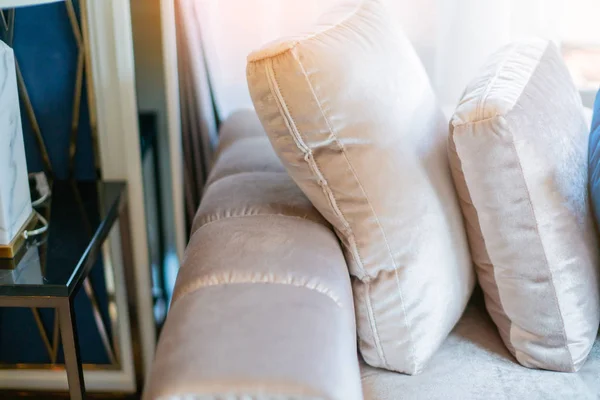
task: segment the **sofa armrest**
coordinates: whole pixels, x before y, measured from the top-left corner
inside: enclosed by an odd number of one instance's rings
[[[357,400],[362,398],[356,343],[355,322],[350,280],[339,243],[335,235],[285,173],[238,174],[220,179],[208,188],[194,224],[195,229],[177,280],[172,306],[160,339],[154,364],[147,383],[143,399],[302,399]]]

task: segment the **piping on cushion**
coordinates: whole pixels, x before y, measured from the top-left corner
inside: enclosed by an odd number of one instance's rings
[[[197,279],[190,283],[184,285],[173,295],[172,304],[174,304],[179,300],[189,294],[203,288],[209,287],[239,284],[269,284],[286,285],[311,290],[327,297],[335,303],[339,308],[344,308],[340,298],[332,291],[323,285],[312,280],[289,276],[278,276],[272,273],[253,272],[253,273],[228,272],[226,273],[212,275]]]

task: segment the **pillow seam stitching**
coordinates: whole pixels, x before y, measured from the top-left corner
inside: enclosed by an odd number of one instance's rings
[[[309,280],[306,281],[302,278],[291,275],[280,277],[273,276],[273,280],[269,280],[269,273],[259,272],[242,274],[242,278],[234,277],[235,273],[231,271],[227,273],[213,274],[203,277],[198,278],[192,283],[185,285],[180,289],[181,293],[173,297],[172,306],[184,298],[202,289],[213,287],[219,287],[235,285],[249,285],[260,284],[290,286],[302,289],[306,289],[323,295],[331,300],[341,309],[345,308],[340,299],[332,294],[330,289],[321,287],[321,285],[311,285]],[[214,278],[224,280],[220,282],[213,282]]]
[[[503,114],[497,116],[504,118],[512,112],[526,92],[526,90],[531,83],[531,79],[528,79],[526,83],[523,86],[521,91],[509,108]],[[543,50],[540,54],[538,59],[536,59],[536,63],[535,67],[531,71],[529,77],[534,76],[542,64],[542,60],[547,53],[551,47],[551,42],[547,41],[545,46]],[[514,45],[509,55],[512,56],[525,44],[518,42],[514,44]],[[507,57],[503,62],[501,66],[496,73],[496,75],[494,78],[494,83],[507,62],[508,62],[510,57]],[[488,92],[484,101],[487,104]],[[482,104],[484,108],[486,104]]]
[[[282,214],[278,214],[268,213],[262,214],[251,214],[235,215],[224,217],[217,217],[216,219],[212,219],[200,225],[191,235],[190,240],[191,242],[192,237],[198,233],[202,229],[212,224],[222,221],[233,219],[247,218],[258,217],[269,217],[288,218],[310,222],[314,223],[321,226],[328,227],[317,221],[311,219],[298,216]]]
[[[326,180],[323,176],[311,150],[303,141],[300,135],[294,120],[289,113],[289,109],[279,89],[279,87],[272,64],[272,58],[265,60],[265,67],[271,94],[275,97],[277,106],[284,119],[289,133],[297,147],[304,155],[303,159],[308,165],[310,170],[317,179],[319,185],[336,217],[340,219],[346,231],[348,231],[352,256],[355,260],[364,276],[368,276],[364,267],[363,261],[357,246],[354,234],[347,219],[337,204],[337,201]]]
[[[330,204],[329,204],[334,213],[343,223],[347,232],[352,255],[366,277],[369,277],[364,267],[364,264],[354,237],[354,233],[349,223],[341,210],[337,205],[337,201],[325,178],[323,176],[310,148],[304,143],[302,138],[293,119],[289,113],[289,108],[279,89],[279,85],[276,78],[273,66],[273,58],[265,59],[265,74],[266,72],[270,92],[274,97],[278,108],[287,126],[288,130],[294,141],[298,149],[304,154],[303,158],[308,165],[312,173],[316,176],[319,185],[324,193]],[[369,322],[377,350],[377,354],[386,368],[391,369],[385,356],[379,335],[377,325],[371,309],[367,304]],[[306,74],[302,66],[297,59],[293,50],[288,51],[299,64],[304,74]],[[307,82],[312,89],[312,85]],[[370,285],[367,281],[366,285]]]
[[[493,89],[495,89],[495,85],[500,75],[503,71],[505,66],[511,58],[516,52],[517,48],[519,47],[519,43],[512,43],[510,50],[495,71],[494,76],[490,80],[486,86],[483,94],[480,98],[476,110],[476,119],[478,120],[482,117],[481,114]],[[514,103],[516,104],[518,101],[518,96]],[[515,104],[511,105],[511,109],[515,106],[513,105]]]
[[[398,274],[398,266],[391,250],[390,244],[384,229],[378,216],[375,212],[373,206],[350,161],[345,148],[335,133],[327,117],[306,71],[301,61],[295,52],[292,52],[292,55],[298,64],[311,92],[315,101],[328,128],[332,137],[340,148],[348,166],[354,177],[365,198],[381,232],[387,247],[390,258],[394,266],[394,273],[399,295],[405,323],[408,333],[410,345],[412,353],[412,365],[415,370],[419,370],[416,363],[416,352],[411,330],[411,325],[408,320]],[[380,347],[383,344],[379,343]],[[378,341],[380,341],[378,336]]]

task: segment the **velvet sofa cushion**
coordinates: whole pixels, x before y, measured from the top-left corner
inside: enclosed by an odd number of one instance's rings
[[[168,316],[161,333],[154,360],[145,385],[142,400],[222,400],[227,399],[362,400],[350,279],[339,241],[327,223],[281,167],[260,125],[252,112],[237,112],[221,124],[218,156],[200,206],[194,220],[190,239],[176,282]]]
[[[521,364],[528,367],[570,372],[578,370],[585,361],[597,335],[600,312],[598,277],[598,249],[587,189],[587,152],[589,131],[580,98],[558,49],[551,41],[532,40],[513,43],[491,56],[481,72],[468,86],[451,121],[450,160],[464,215],[479,282],[485,294],[486,306],[506,346]]]
[[[277,41],[250,55],[247,70],[249,88],[257,112],[275,150],[292,178],[335,229],[342,243],[352,277],[360,352],[369,365],[410,374],[419,373],[457,322],[464,310],[473,288],[475,279],[458,201],[451,177],[446,149],[448,125],[437,103],[425,71],[410,43],[391,19],[383,0],[365,0],[356,5],[342,7],[325,16],[312,33]]]
[[[419,376],[408,376],[390,372],[361,364],[361,376],[363,391],[363,400],[397,400],[402,399],[441,400],[597,400],[600,392],[600,338],[596,339],[595,343],[586,362],[578,373],[572,374],[525,368],[515,362],[513,357],[506,348],[486,310],[477,289],[462,318],[429,363],[429,367]]]

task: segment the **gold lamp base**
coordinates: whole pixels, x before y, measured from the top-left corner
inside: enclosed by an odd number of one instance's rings
[[[18,263],[18,259],[26,242],[24,234],[25,230],[34,230],[39,220],[34,212],[31,215],[23,225],[18,233],[8,245],[0,245],[0,269],[14,269]]]

